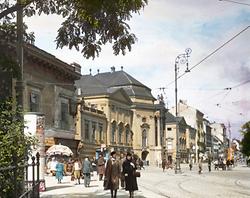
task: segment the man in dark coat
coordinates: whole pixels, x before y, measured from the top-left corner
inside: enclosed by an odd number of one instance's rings
[[[116,158],[116,153],[114,150],[112,153],[111,151],[111,156],[107,163],[105,171],[104,185],[104,189],[106,190],[110,189],[112,198],[116,198],[117,196],[117,189],[119,189],[119,180],[121,173],[119,161]]]
[[[138,188],[136,177],[135,175],[136,167],[136,166],[132,159],[132,155],[129,153],[127,153],[126,159],[123,164],[123,173],[125,177],[125,190],[130,192],[130,197],[134,197],[134,191],[139,189]]]

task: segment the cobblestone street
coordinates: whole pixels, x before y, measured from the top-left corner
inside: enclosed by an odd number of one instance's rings
[[[209,173],[205,164],[203,173],[200,176],[196,165],[192,171],[189,171],[187,165],[182,165],[182,169],[183,173],[175,175],[173,170],[168,170],[163,173],[162,169],[154,167],[146,167],[146,170],[142,170],[142,177],[138,179],[139,191],[136,190],[135,197],[146,197],[150,198],[165,197],[177,198],[182,197],[188,198],[211,197],[237,197],[244,198],[250,196],[250,183],[249,179],[250,175],[250,169],[243,166],[238,166],[232,170],[228,171],[216,170]],[[97,181],[96,173],[92,179],[91,184],[89,188],[85,188],[83,184],[77,185],[73,182],[70,181],[70,177],[65,177],[61,185],[57,183],[54,177],[46,177],[46,184],[47,188],[46,192],[41,193],[41,197],[45,198],[60,197],[110,197],[109,191],[103,191],[102,182]],[[128,197],[128,192],[120,189],[118,192],[118,197]]]

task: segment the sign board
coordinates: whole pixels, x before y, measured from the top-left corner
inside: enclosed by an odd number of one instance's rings
[[[45,159],[45,136],[44,132],[45,126],[45,116],[43,115],[44,114],[31,112],[32,113],[26,113],[24,116],[25,127],[24,130],[25,135],[30,136],[34,136],[37,138],[38,142],[33,148],[32,146],[32,156],[35,156],[38,151],[40,155],[40,164],[39,175],[41,180],[40,185],[40,191],[44,191],[45,189],[44,177]],[[32,176],[33,178],[32,171],[32,167],[28,167],[28,181],[32,181]],[[32,162],[30,158],[32,157],[30,155],[29,157],[29,165]],[[36,174],[35,177],[36,179]]]

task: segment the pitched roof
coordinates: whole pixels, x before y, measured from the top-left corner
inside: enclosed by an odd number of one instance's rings
[[[95,76],[89,75],[83,75],[80,80],[75,81],[77,88],[81,88],[82,94],[84,96],[88,96],[104,94],[108,93],[107,86],[106,86],[101,82],[94,77]]]
[[[166,112],[165,117],[165,123],[175,123],[176,121],[176,117],[172,114],[170,112]]]
[[[103,82],[103,83],[109,87],[115,87],[127,85],[134,85],[143,87],[147,87],[140,82],[125,72],[123,71],[116,71],[114,72],[110,72],[100,73],[94,76],[99,80]]]
[[[112,72],[108,72],[96,74],[95,76],[89,75],[82,76],[82,78],[76,82],[77,87],[79,87],[82,89],[83,95],[90,95],[107,94],[118,89],[122,88],[130,97],[134,97],[146,99],[155,100],[151,93],[151,89],[144,85],[140,82],[125,72],[123,71],[116,71]]]
[[[185,121],[184,117],[176,117],[172,114],[170,112],[166,112],[165,117],[165,123],[181,123],[181,122],[186,125],[186,121]]]

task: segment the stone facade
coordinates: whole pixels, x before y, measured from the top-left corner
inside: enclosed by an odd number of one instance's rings
[[[24,86],[23,95],[24,110],[27,112],[39,112],[45,114],[45,137],[46,149],[54,144],[58,144],[60,143],[71,148],[74,153],[76,154],[77,147],[79,140],[75,138],[75,116],[76,112],[74,98],[75,98],[74,94],[75,90],[74,81],[80,78],[81,74],[79,72],[80,66],[73,66],[61,61],[54,56],[32,45],[24,44],[24,59],[23,82]]]
[[[82,123],[80,128],[76,131],[80,134],[81,140],[84,143],[83,148],[88,148],[92,147],[91,151],[85,150],[83,154],[95,155],[99,151],[102,143],[103,149],[107,149],[109,152],[115,150],[121,153],[132,151],[133,135],[131,127],[133,118],[133,113],[130,109],[131,101],[124,91],[125,90],[119,89],[111,94],[95,96],[84,96],[84,104],[90,107],[94,112],[94,110],[104,112],[101,121],[99,115],[99,123],[102,123],[103,127],[103,136],[102,140],[90,141],[94,139],[90,137],[92,135],[87,135],[88,131],[94,131],[91,123],[95,122],[94,117],[86,114],[86,110],[82,111],[81,118],[79,118],[78,122]],[[87,127],[88,123],[92,126]]]
[[[107,120],[106,116],[103,111],[98,110],[90,106],[86,106],[83,102],[82,104],[82,99],[78,99],[77,115],[76,120],[77,120],[76,125],[76,133],[77,139],[80,139],[80,143],[78,147],[78,154],[81,159],[82,159],[87,156],[92,156],[92,157],[96,155],[96,151],[98,150],[100,151],[104,144],[105,145],[106,145],[107,139]]]
[[[190,144],[191,146],[193,142],[195,144],[193,131],[190,130],[191,127],[187,125],[186,120],[182,117],[177,117],[177,118],[170,113],[168,111],[166,114],[166,122],[165,120],[166,127],[166,131],[167,159],[170,160],[174,160],[176,159],[177,147],[177,136],[176,138],[177,128],[178,128],[179,137],[178,142],[179,146],[179,150],[181,162],[186,162],[189,160],[190,154]]]
[[[84,103],[92,105],[97,109],[102,110],[106,116],[107,120],[107,133],[106,146],[109,151],[116,150],[119,152],[133,151],[137,155],[146,162],[152,165],[158,164],[161,160],[163,151],[163,147],[161,144],[160,136],[162,132],[161,128],[156,129],[160,118],[157,122],[156,108],[154,103],[155,99],[152,95],[150,89],[144,85],[122,70],[117,72],[112,66],[112,72],[99,73],[93,76],[91,75],[82,76],[81,80],[76,82],[77,87],[82,90],[81,96],[84,97]],[[158,134],[159,140],[156,140],[156,134]]]

